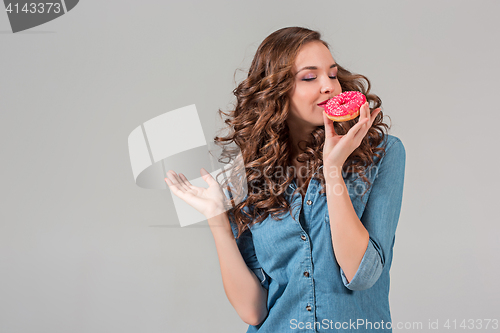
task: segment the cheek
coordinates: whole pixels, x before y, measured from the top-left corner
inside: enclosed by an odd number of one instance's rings
[[[318,98],[317,97],[315,93],[315,90],[309,87],[308,89],[304,89],[300,91],[300,94],[298,94],[298,103],[304,104],[308,104],[309,102],[314,101]]]

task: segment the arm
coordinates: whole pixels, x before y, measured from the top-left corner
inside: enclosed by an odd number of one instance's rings
[[[331,120],[323,113],[325,128],[325,141],[323,151],[323,158],[327,203],[330,221],[331,235],[334,254],[339,265],[344,271],[347,279],[352,280],[361,262],[369,241],[369,233],[358,218],[350,199],[348,191],[342,176],[342,167],[350,154],[359,146],[380,110],[380,108],[370,111],[368,101],[361,106],[358,123],[349,129],[346,135],[338,135]]]
[[[351,215],[349,221],[359,222],[368,233],[369,237],[365,247],[365,251],[359,256],[361,246],[357,248],[357,257],[343,266],[340,262],[342,278],[346,287],[352,290],[361,290],[369,288],[377,281],[381,274],[383,269],[392,260],[392,251],[395,239],[395,234],[402,203],[404,176],[406,154],[402,142],[398,139],[386,148],[386,154],[379,165],[376,178],[373,182],[367,203],[360,221]],[[332,215],[329,205],[329,214],[331,219]],[[340,230],[346,230],[345,225]]]
[[[206,188],[193,186],[183,174],[178,175],[172,170],[168,170],[165,180],[173,193],[204,215],[207,219],[214,238],[219,260],[224,289],[229,300],[242,320],[250,325],[258,325],[267,315],[267,292],[255,274],[261,274],[261,270],[254,273],[247,265],[238,245],[239,243],[246,258],[250,259],[251,268],[257,268],[258,264],[253,251],[253,241],[248,236],[244,238],[240,237],[237,244],[225,209],[224,200],[224,195],[217,181],[205,170],[201,168],[200,173],[210,187]]]
[[[267,289],[264,288],[258,278],[246,264],[241,254],[237,244],[226,213],[225,212],[208,219],[208,222],[214,238],[219,260],[224,289],[229,301],[235,309],[242,320],[249,325],[257,325],[261,323],[267,315]]]
[[[331,235],[335,258],[342,269],[348,281],[352,280],[360,264],[366,249],[369,242],[369,233],[358,218],[351,201],[349,194],[342,176],[340,168],[331,168],[332,172],[328,172],[328,176],[325,175],[327,203],[330,221]]]

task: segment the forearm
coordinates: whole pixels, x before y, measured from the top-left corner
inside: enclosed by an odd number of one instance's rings
[[[330,167],[325,175],[327,203],[330,221],[331,235],[335,257],[339,265],[342,269],[348,281],[352,280],[360,264],[368,245],[369,239],[369,233],[358,218],[350,199],[349,194],[341,173],[341,168],[335,167]]]
[[[267,290],[263,288],[255,274],[249,269],[240,253],[229,223],[226,212],[208,219],[209,224],[214,238],[219,260],[223,284],[226,295],[230,302],[244,322],[251,325],[258,325],[267,315]]]

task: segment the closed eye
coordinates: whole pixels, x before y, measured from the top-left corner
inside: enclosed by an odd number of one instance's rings
[[[301,80],[306,81],[311,81],[317,78],[305,78]],[[334,77],[330,77],[330,79],[337,79],[337,76],[332,76]]]

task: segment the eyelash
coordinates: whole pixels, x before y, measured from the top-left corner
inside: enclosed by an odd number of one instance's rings
[[[305,78],[301,80],[306,81],[311,81],[317,78],[306,78],[308,79]],[[333,76],[335,77],[329,77],[332,79],[337,79],[337,76]]]

